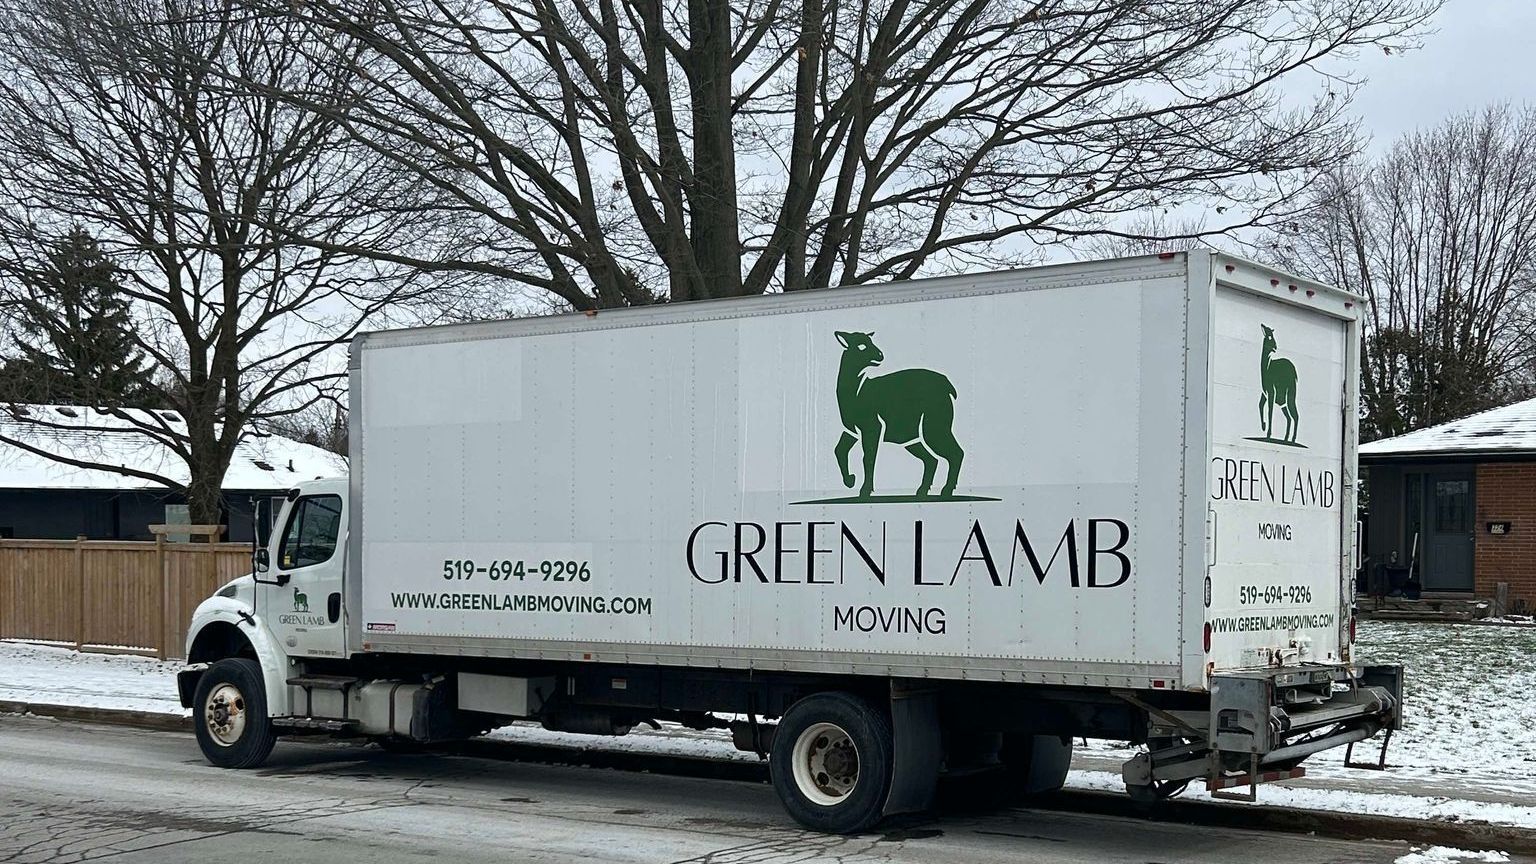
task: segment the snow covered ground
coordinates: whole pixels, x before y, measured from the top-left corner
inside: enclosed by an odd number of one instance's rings
[[[1359,638],[1367,659],[1396,659],[1408,665],[1407,722],[1394,737],[1388,756],[1390,770],[1381,773],[1344,769],[1342,751],[1323,753],[1307,762],[1308,777],[1282,788],[1271,786],[1261,790],[1260,804],[1454,821],[1480,821],[1536,829],[1536,629],[1395,622],[1361,622]],[[173,678],[180,665],[137,657],[79,654],[68,649],[0,642],[0,699],[181,714]],[[697,732],[668,725],[615,740],[552,732],[530,725],[519,725],[492,732],[495,738],[544,744],[753,761],[757,757],[736,751],[723,731]],[[1088,742],[1067,782],[1075,788],[1122,790],[1116,764],[1134,751],[1107,742]],[[1203,799],[1205,793],[1192,788],[1184,796]],[[1455,860],[1426,857],[1415,861]]]

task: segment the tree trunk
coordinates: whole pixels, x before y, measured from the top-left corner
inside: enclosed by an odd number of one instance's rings
[[[797,73],[794,124],[785,208],[794,208],[796,214],[787,222],[790,232],[785,253],[784,276],[784,291],[792,291],[807,288],[806,271],[807,230],[804,223],[814,193],[810,181],[811,164],[814,158],[813,142],[816,120],[816,85],[821,59],[820,44],[823,13],[821,0],[804,0],[797,57]]]
[[[689,0],[690,44],[687,72],[693,92],[693,126],[694,184],[690,191],[691,241],[708,297],[736,296],[742,292],[741,256],[733,139],[731,124],[731,15],[727,0]]]

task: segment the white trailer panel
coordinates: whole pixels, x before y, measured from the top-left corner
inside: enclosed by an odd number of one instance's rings
[[[1248,302],[1273,303],[1259,317],[1287,322],[1281,354],[1319,361],[1304,377],[1340,390],[1344,295],[1311,285],[1328,315],[1274,288],[1250,265],[1217,270],[1209,253],[1195,253],[772,297],[374,334],[354,346],[352,508],[351,638],[364,649],[1155,687],[1202,687],[1207,670],[1248,662],[1296,636],[1272,631],[1226,640],[1208,658],[1200,638],[1245,581],[1276,582],[1275,569],[1325,565],[1325,572],[1275,583],[1316,587],[1310,606],[1339,611],[1339,534],[1315,514],[1293,514],[1306,529],[1290,554],[1216,568],[1212,556],[1252,542],[1220,533],[1253,513],[1223,510],[1208,479],[1216,458],[1247,458],[1246,447],[1283,448],[1297,466],[1353,476],[1353,449],[1337,431],[1342,395],[1298,389],[1308,449],[1242,440],[1256,434],[1226,403],[1254,405],[1253,383],[1224,377],[1242,361],[1257,372]],[[1236,283],[1278,299],[1219,301]],[[1335,640],[1306,627],[1313,646],[1339,651]],[[865,444],[873,439],[873,484],[865,488]],[[1331,411],[1334,445],[1319,443]]]

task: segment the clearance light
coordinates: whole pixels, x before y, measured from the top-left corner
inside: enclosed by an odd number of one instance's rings
[[[1206,622],[1204,626],[1203,643],[1205,653],[1210,653],[1212,642],[1212,628],[1210,623]]]

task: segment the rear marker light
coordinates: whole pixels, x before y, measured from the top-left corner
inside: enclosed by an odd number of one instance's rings
[[[1312,289],[1308,289],[1306,292],[1307,297],[1310,298],[1314,297],[1316,292]]]
[[[1210,623],[1206,622],[1204,626],[1203,635],[1203,642],[1204,650],[1207,654],[1210,652],[1212,643],[1212,628]]]
[[[1356,625],[1357,619],[1352,615],[1349,620],[1349,639],[1352,644],[1356,639]]]

